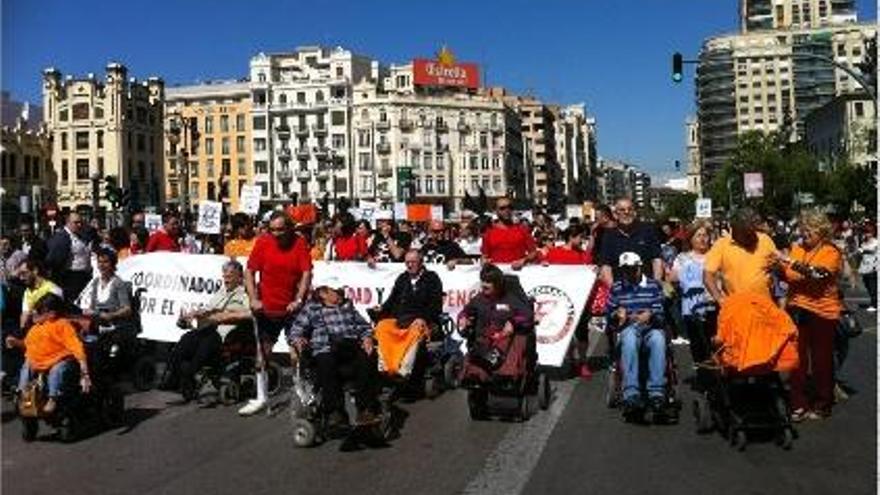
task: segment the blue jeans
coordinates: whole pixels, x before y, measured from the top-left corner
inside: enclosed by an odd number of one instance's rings
[[[55,399],[61,395],[63,385],[69,378],[78,364],[73,361],[68,359],[64,359],[53,366],[49,371],[47,375],[47,380],[48,396]],[[26,361],[22,367],[19,378],[19,390],[23,390],[35,374]]]
[[[647,361],[648,367],[647,390],[649,397],[665,397],[666,342],[663,330],[643,328],[636,324],[633,324],[624,328],[620,333],[620,342],[623,394],[623,400],[636,398],[640,395],[639,378],[640,361],[639,356],[642,346],[647,346],[648,357]]]

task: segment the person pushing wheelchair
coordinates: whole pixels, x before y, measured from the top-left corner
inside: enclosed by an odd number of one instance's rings
[[[633,252],[624,252],[619,256],[618,265],[622,276],[613,283],[608,304],[608,312],[611,326],[619,330],[619,341],[622,376],[622,396],[625,415],[629,416],[644,409],[640,383],[640,353],[646,348],[648,369],[646,384],[649,407],[656,412],[662,412],[665,405],[666,337],[664,331],[663,291],[658,281],[645,277],[642,271],[642,261],[639,255]]]

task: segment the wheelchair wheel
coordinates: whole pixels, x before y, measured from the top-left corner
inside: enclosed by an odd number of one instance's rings
[[[27,417],[21,417],[22,427],[22,439],[26,442],[31,442],[35,440],[37,436],[39,429],[39,419],[35,418]]]
[[[549,377],[544,373],[540,373],[538,380],[538,404],[541,410],[547,410],[550,405],[552,392]]]
[[[618,378],[615,365],[612,365],[607,372],[605,396],[605,403],[608,408],[616,408],[619,404],[619,387]]]
[[[136,389],[140,391],[147,391],[154,388],[157,378],[156,360],[151,356],[141,356],[134,364],[132,370],[133,380],[133,384]]]
[[[470,418],[475,421],[480,421],[488,419],[488,411],[487,402],[488,398],[486,392],[482,390],[468,390],[468,403]]]
[[[790,427],[784,427],[780,432],[777,437],[776,442],[782,449],[787,450],[791,450],[793,445],[794,435],[793,429]]]
[[[228,406],[238,403],[241,399],[241,390],[237,382],[229,380],[223,380],[218,391],[219,398],[222,404]]]
[[[69,415],[62,419],[58,429],[60,440],[64,443],[70,443],[76,440],[78,432],[78,425],[76,420],[73,416]]]
[[[294,420],[293,441],[296,446],[302,448],[313,446],[316,442],[317,432],[314,424],[307,420],[301,418]]]
[[[699,396],[693,400],[693,412],[696,425],[696,432],[699,434],[703,434],[711,432],[713,425],[713,416],[706,398],[702,396]]]

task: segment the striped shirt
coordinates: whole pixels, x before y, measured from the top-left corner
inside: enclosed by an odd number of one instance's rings
[[[314,301],[310,301],[300,310],[287,333],[289,342],[296,338],[301,337],[308,339],[313,354],[317,355],[331,351],[333,341],[350,339],[359,341],[372,335],[373,330],[370,324],[360,315],[351,302],[346,300],[336,305],[327,305]]]
[[[621,280],[616,280],[613,284],[608,302],[608,314],[612,315],[618,308],[623,307],[629,316],[643,310],[649,310],[652,314],[652,322],[654,326],[662,325],[664,312],[663,305],[663,291],[661,286],[658,282],[643,275],[640,283],[634,284]]]

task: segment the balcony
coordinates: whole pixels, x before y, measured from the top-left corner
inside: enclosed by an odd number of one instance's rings
[[[328,128],[326,124],[322,123],[320,124],[313,124],[312,127],[312,131],[315,136],[326,136],[328,132]]]
[[[296,155],[297,159],[300,160],[307,160],[310,156],[310,152],[307,147],[303,147],[298,149],[297,148]]]
[[[297,176],[297,180],[302,181],[309,181],[311,178],[311,171],[307,170],[302,170],[302,169],[297,171],[296,176]]]
[[[332,171],[329,169],[324,168],[319,170],[318,171],[316,175],[318,180],[321,181],[325,181],[329,179],[331,177]]]
[[[430,120],[424,120],[420,122],[420,127],[427,129],[433,128],[433,122]]]
[[[282,169],[278,171],[277,172],[277,176],[280,181],[285,182],[290,182],[293,178],[293,173],[288,169]]]
[[[457,128],[459,132],[463,133],[467,133],[470,132],[471,128],[469,124],[467,122],[463,121],[459,121],[457,124]]]
[[[504,129],[504,128],[501,124],[497,123],[491,123],[489,126],[490,130],[492,134],[499,134],[503,133]]]
[[[378,152],[382,154],[386,154],[390,153],[391,149],[391,147],[390,143],[386,142],[380,142],[376,144],[376,148]]]
[[[299,126],[294,129],[295,135],[299,138],[306,138],[309,136],[310,132],[308,126]]]
[[[448,124],[444,121],[437,121],[436,126],[437,132],[448,132],[449,128],[448,129]]]
[[[376,129],[382,131],[386,131],[390,129],[390,121],[386,120],[382,121],[381,119],[380,121],[376,122]]]
[[[276,126],[276,131],[279,138],[283,141],[289,140],[291,133],[291,129],[285,122]]]
[[[381,167],[377,169],[377,176],[380,178],[389,178],[393,176],[393,171],[391,167]]]
[[[325,147],[316,147],[314,150],[315,157],[319,160],[323,160],[327,159],[330,154],[330,152],[329,148]]]
[[[278,157],[282,162],[286,162],[290,161],[291,157],[291,151],[288,147],[283,147],[276,150],[276,154]]]
[[[409,131],[413,129],[414,125],[413,121],[409,119],[400,119],[399,124],[399,128],[403,131]]]

